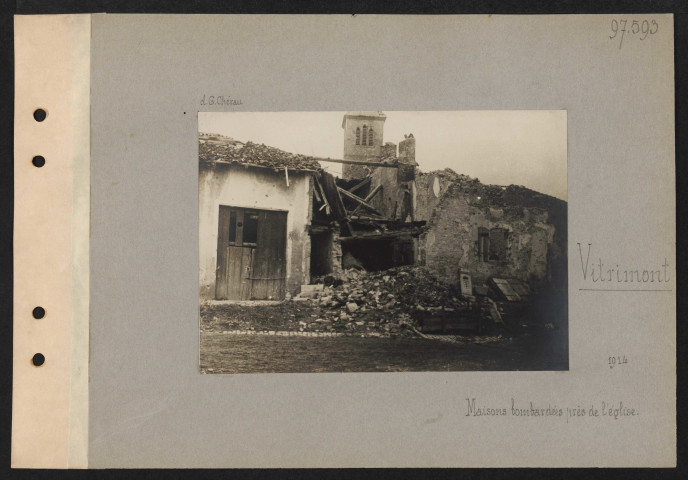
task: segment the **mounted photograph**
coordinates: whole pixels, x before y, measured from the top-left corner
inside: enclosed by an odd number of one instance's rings
[[[569,370],[567,222],[567,117],[565,109],[509,111],[199,112],[198,125],[200,372],[206,374],[348,372],[459,371],[528,371]]]

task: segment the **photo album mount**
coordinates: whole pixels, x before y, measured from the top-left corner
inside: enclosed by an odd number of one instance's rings
[[[672,467],[676,465],[676,233],[673,16],[665,14],[501,16],[149,15],[84,14],[15,16],[14,291],[12,425],[13,468],[496,467]]]

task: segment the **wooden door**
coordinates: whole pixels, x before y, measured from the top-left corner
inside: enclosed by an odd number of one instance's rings
[[[218,228],[218,241],[215,299],[243,300],[256,299],[283,299],[285,290],[286,262],[286,212],[280,212],[220,206]]]
[[[271,299],[280,300],[284,298],[285,292],[286,264],[286,241],[287,213],[275,211],[259,211],[257,234],[257,246],[254,253],[252,265],[252,288],[251,299]]]
[[[227,259],[227,292],[226,299],[247,300],[251,298],[251,267],[253,248],[248,247],[228,246]]]

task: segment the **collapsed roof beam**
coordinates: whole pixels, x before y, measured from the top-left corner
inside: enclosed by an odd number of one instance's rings
[[[313,177],[316,188],[314,189],[314,193],[317,193],[319,189],[322,199],[323,204],[318,211],[325,209],[327,215],[330,215],[332,212],[332,210],[326,196],[325,190],[318,179],[318,176],[313,175]]]
[[[376,167],[399,168],[399,165],[396,163],[383,163],[372,161],[365,161],[345,160],[325,158],[321,158],[315,157],[318,162],[327,162],[344,164],[355,165],[360,165]]]
[[[321,172],[319,185],[322,187],[322,192],[330,207],[334,218],[341,223],[343,221],[347,218],[347,212],[340,195],[334,177],[330,174],[326,172]]]
[[[372,177],[368,176],[360,182],[355,185],[351,188],[350,187],[349,192],[354,193],[358,190],[362,188],[371,182]]]
[[[340,187],[337,187],[338,192],[348,198],[356,202],[361,206],[365,207],[376,214],[380,215],[380,213],[371,205],[363,199],[354,194],[353,194],[346,190]]]
[[[366,203],[371,201],[375,196],[378,192],[382,190],[382,185],[378,185],[364,200]],[[356,214],[360,208],[363,204],[359,203],[356,207],[351,213],[351,215]]]
[[[340,242],[351,242],[365,240],[382,240],[403,237],[418,237],[422,233],[422,229],[417,228],[401,231],[385,231],[387,232],[369,234],[363,233],[359,233],[355,236],[347,237],[340,237]]]

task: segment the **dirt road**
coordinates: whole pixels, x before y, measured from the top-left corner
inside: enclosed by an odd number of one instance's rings
[[[261,335],[240,335],[217,332],[202,332],[201,337],[201,373],[275,373],[440,371],[568,370],[568,353],[562,352],[554,331],[545,336],[533,335],[524,335],[514,339],[497,339],[493,342],[468,342],[453,343],[417,338],[303,337],[297,336],[285,337]]]

